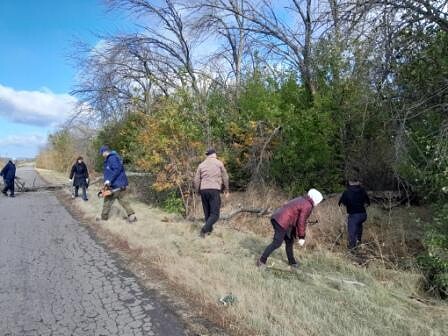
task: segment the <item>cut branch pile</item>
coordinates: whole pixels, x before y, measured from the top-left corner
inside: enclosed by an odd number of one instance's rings
[[[48,191],[52,191],[59,190],[70,187],[69,185],[43,185],[45,186],[40,186],[28,187],[24,186],[19,189],[17,189],[17,191],[22,192],[31,192]]]
[[[53,185],[46,185],[36,186],[34,180],[32,186],[29,187],[25,185],[27,183],[18,177],[17,176],[14,182],[15,182],[15,191],[18,192],[32,192],[47,191],[51,191],[60,190],[65,188],[69,188],[70,186],[69,184]],[[5,184],[2,182],[0,182],[0,186],[2,186]]]

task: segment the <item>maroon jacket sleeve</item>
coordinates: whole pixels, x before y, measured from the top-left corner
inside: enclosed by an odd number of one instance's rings
[[[306,235],[307,220],[309,217],[312,211],[312,206],[310,205],[306,205],[308,206],[302,206],[298,215],[296,226],[296,236],[300,239],[304,239]]]

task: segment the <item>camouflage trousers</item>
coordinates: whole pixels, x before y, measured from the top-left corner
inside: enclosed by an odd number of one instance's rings
[[[106,220],[109,218],[109,215],[113,204],[116,199],[122,207],[123,207],[126,212],[127,216],[129,216],[135,214],[134,210],[133,210],[127,197],[127,193],[126,190],[121,190],[116,192],[111,195],[104,198],[103,208],[102,210],[101,219]]]

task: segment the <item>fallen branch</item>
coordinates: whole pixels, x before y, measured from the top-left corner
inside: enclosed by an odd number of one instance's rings
[[[240,208],[233,211],[228,214],[225,214],[220,216],[220,220],[222,220],[226,221],[231,219],[237,215],[241,213],[248,213],[256,215],[259,217],[264,216],[270,216],[272,212],[267,208]],[[194,221],[203,221],[205,217],[187,217],[187,219]]]
[[[272,211],[268,208],[240,208],[231,212],[231,213],[220,216],[220,220],[226,221],[230,220],[237,215],[241,213],[255,214],[258,217],[269,217],[272,215]],[[188,219],[192,221],[202,221],[205,219],[202,217],[198,218],[194,217],[189,217]],[[317,220],[313,221],[308,221],[307,224],[311,226],[320,223],[318,222],[320,221]]]
[[[18,191],[22,191],[25,187],[25,182],[24,182],[18,177],[16,177],[14,181],[15,187],[16,190]]]
[[[33,181],[33,186],[29,187],[26,186],[26,182],[21,179],[22,178],[16,177],[15,182],[15,190],[18,192],[30,192],[49,191],[60,190],[65,188],[69,188],[71,186],[67,184],[59,185],[49,185],[35,186],[35,181]],[[0,182],[0,188],[4,186],[4,183]]]
[[[67,185],[47,185],[43,186],[27,187],[24,187],[17,191],[24,192],[31,192],[48,191],[52,191],[64,189],[70,187]]]
[[[221,216],[220,219],[223,220],[229,220],[241,213],[248,213],[255,214],[258,216],[268,216],[272,213],[271,212],[268,208],[240,208],[226,215]]]

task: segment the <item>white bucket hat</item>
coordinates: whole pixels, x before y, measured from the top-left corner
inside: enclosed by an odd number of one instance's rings
[[[310,189],[308,192],[308,195],[312,200],[314,204],[314,206],[316,206],[323,200],[323,196],[322,195],[318,190],[314,189]]]

